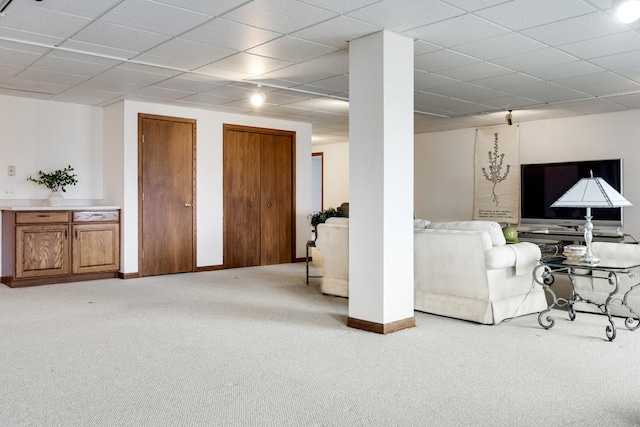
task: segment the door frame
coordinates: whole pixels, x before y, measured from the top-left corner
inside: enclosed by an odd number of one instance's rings
[[[297,214],[296,205],[296,176],[297,172],[296,165],[296,132],[292,131],[248,126],[235,124],[223,123],[223,150],[226,131],[231,131],[250,132],[264,134],[290,136],[292,141],[291,152],[291,174],[292,184],[291,207],[292,211],[291,226],[291,252],[290,254],[291,262],[296,262],[296,218]],[[225,241],[224,228],[225,220],[224,215],[225,213],[224,206],[222,206],[223,230],[223,249]],[[224,199],[224,174],[222,183],[223,193],[223,201]],[[223,267],[224,265],[224,248],[223,250]]]
[[[320,157],[321,169],[321,175],[320,190],[321,202],[320,209],[324,211],[324,153],[322,152],[312,152],[312,159],[315,157]],[[313,165],[312,168],[313,170]]]
[[[196,197],[197,193],[197,156],[197,120],[193,119],[142,113],[138,113],[138,215],[138,277],[143,277],[143,212],[142,208],[143,204],[142,191],[143,167],[143,161],[141,153],[143,148],[143,135],[142,124],[144,119],[171,121],[184,123],[188,123],[192,125],[192,208],[192,222],[193,226],[192,235],[192,259],[191,272],[195,272],[197,264],[197,201]]]

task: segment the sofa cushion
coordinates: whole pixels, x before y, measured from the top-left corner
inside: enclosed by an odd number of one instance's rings
[[[461,230],[476,231],[483,231],[487,232],[491,240],[493,246],[500,246],[506,244],[506,240],[499,224],[493,221],[481,221],[476,220],[472,221],[457,221],[447,222],[431,223],[428,228],[433,229]]]

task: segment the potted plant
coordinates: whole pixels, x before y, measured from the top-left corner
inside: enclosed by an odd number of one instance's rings
[[[49,199],[50,206],[58,206],[62,205],[62,197],[61,192],[66,192],[65,186],[77,184],[76,174],[73,174],[74,169],[69,164],[66,168],[49,173],[45,173],[41,171],[38,171],[39,177],[34,179],[32,176],[27,177],[27,181],[31,181],[47,187],[51,192]]]
[[[317,225],[325,222],[328,218],[335,217],[344,217],[344,214],[332,207],[327,209],[314,212],[309,215],[308,218],[310,220],[310,224],[314,232],[314,236],[317,236]]]

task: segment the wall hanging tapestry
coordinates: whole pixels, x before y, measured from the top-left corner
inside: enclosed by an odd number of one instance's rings
[[[497,126],[485,127],[476,129],[475,152],[475,176],[474,219],[479,220],[490,220],[504,223],[519,224],[520,178],[519,149],[519,126],[513,126]]]

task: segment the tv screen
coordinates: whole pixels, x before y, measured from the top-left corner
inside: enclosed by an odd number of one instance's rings
[[[554,225],[564,227],[579,227],[585,223],[586,208],[550,208],[552,204],[582,178],[589,177],[592,170],[594,177],[601,177],[622,195],[622,159],[611,159],[609,160],[598,160],[537,164],[521,164],[521,224],[540,225]],[[622,227],[622,208],[591,208],[593,226],[608,227]]]

